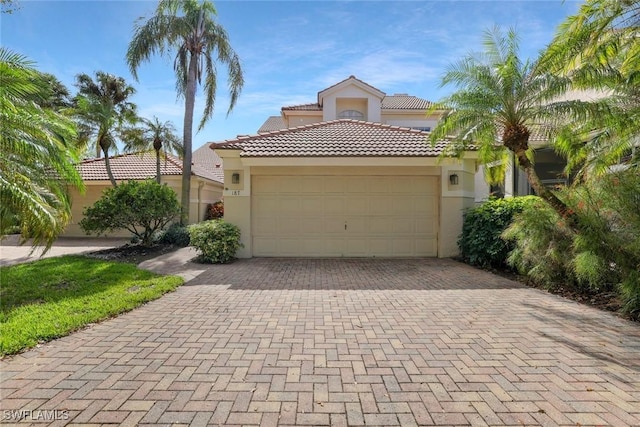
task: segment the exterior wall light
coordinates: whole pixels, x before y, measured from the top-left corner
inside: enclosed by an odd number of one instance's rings
[[[239,184],[240,182],[240,174],[238,173],[233,173],[232,176],[232,184]]]
[[[449,176],[449,180],[451,185],[458,185],[459,179],[457,174],[455,173],[454,173]]]

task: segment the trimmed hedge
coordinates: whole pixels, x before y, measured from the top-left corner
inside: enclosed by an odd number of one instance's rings
[[[207,263],[227,263],[235,259],[235,255],[238,249],[243,246],[240,242],[240,237],[241,233],[239,227],[219,219],[206,221],[189,226],[190,243],[199,253],[199,261]]]
[[[522,211],[525,207],[534,203],[537,198],[532,196],[497,199],[491,199],[476,207],[469,209],[464,213],[462,233],[459,237],[458,242],[462,259],[469,264],[485,268],[507,268],[506,259],[513,248],[513,244],[507,242],[501,238],[501,234],[512,222],[514,215]]]

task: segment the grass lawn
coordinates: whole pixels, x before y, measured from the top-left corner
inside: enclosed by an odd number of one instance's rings
[[[183,278],[172,276],[162,276],[136,268],[133,264],[99,260],[80,256],[65,256],[40,260],[35,262],[0,268],[0,356],[16,353],[42,342],[66,335],[90,323],[105,319],[132,309],[175,289],[183,283]]]

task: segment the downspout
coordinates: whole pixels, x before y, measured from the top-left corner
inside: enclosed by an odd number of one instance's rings
[[[197,191],[198,204],[197,202],[198,210],[197,221],[200,222],[202,221],[201,201],[201,191],[204,186],[204,181],[198,181],[198,193]]]

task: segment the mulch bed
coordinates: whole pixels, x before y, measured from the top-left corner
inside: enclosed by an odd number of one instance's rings
[[[150,247],[145,247],[140,245],[126,244],[125,245],[118,247],[96,251],[88,253],[87,256],[110,261],[116,261],[136,264],[136,265],[144,261],[179,249],[179,247],[174,245],[169,245],[157,244]]]

